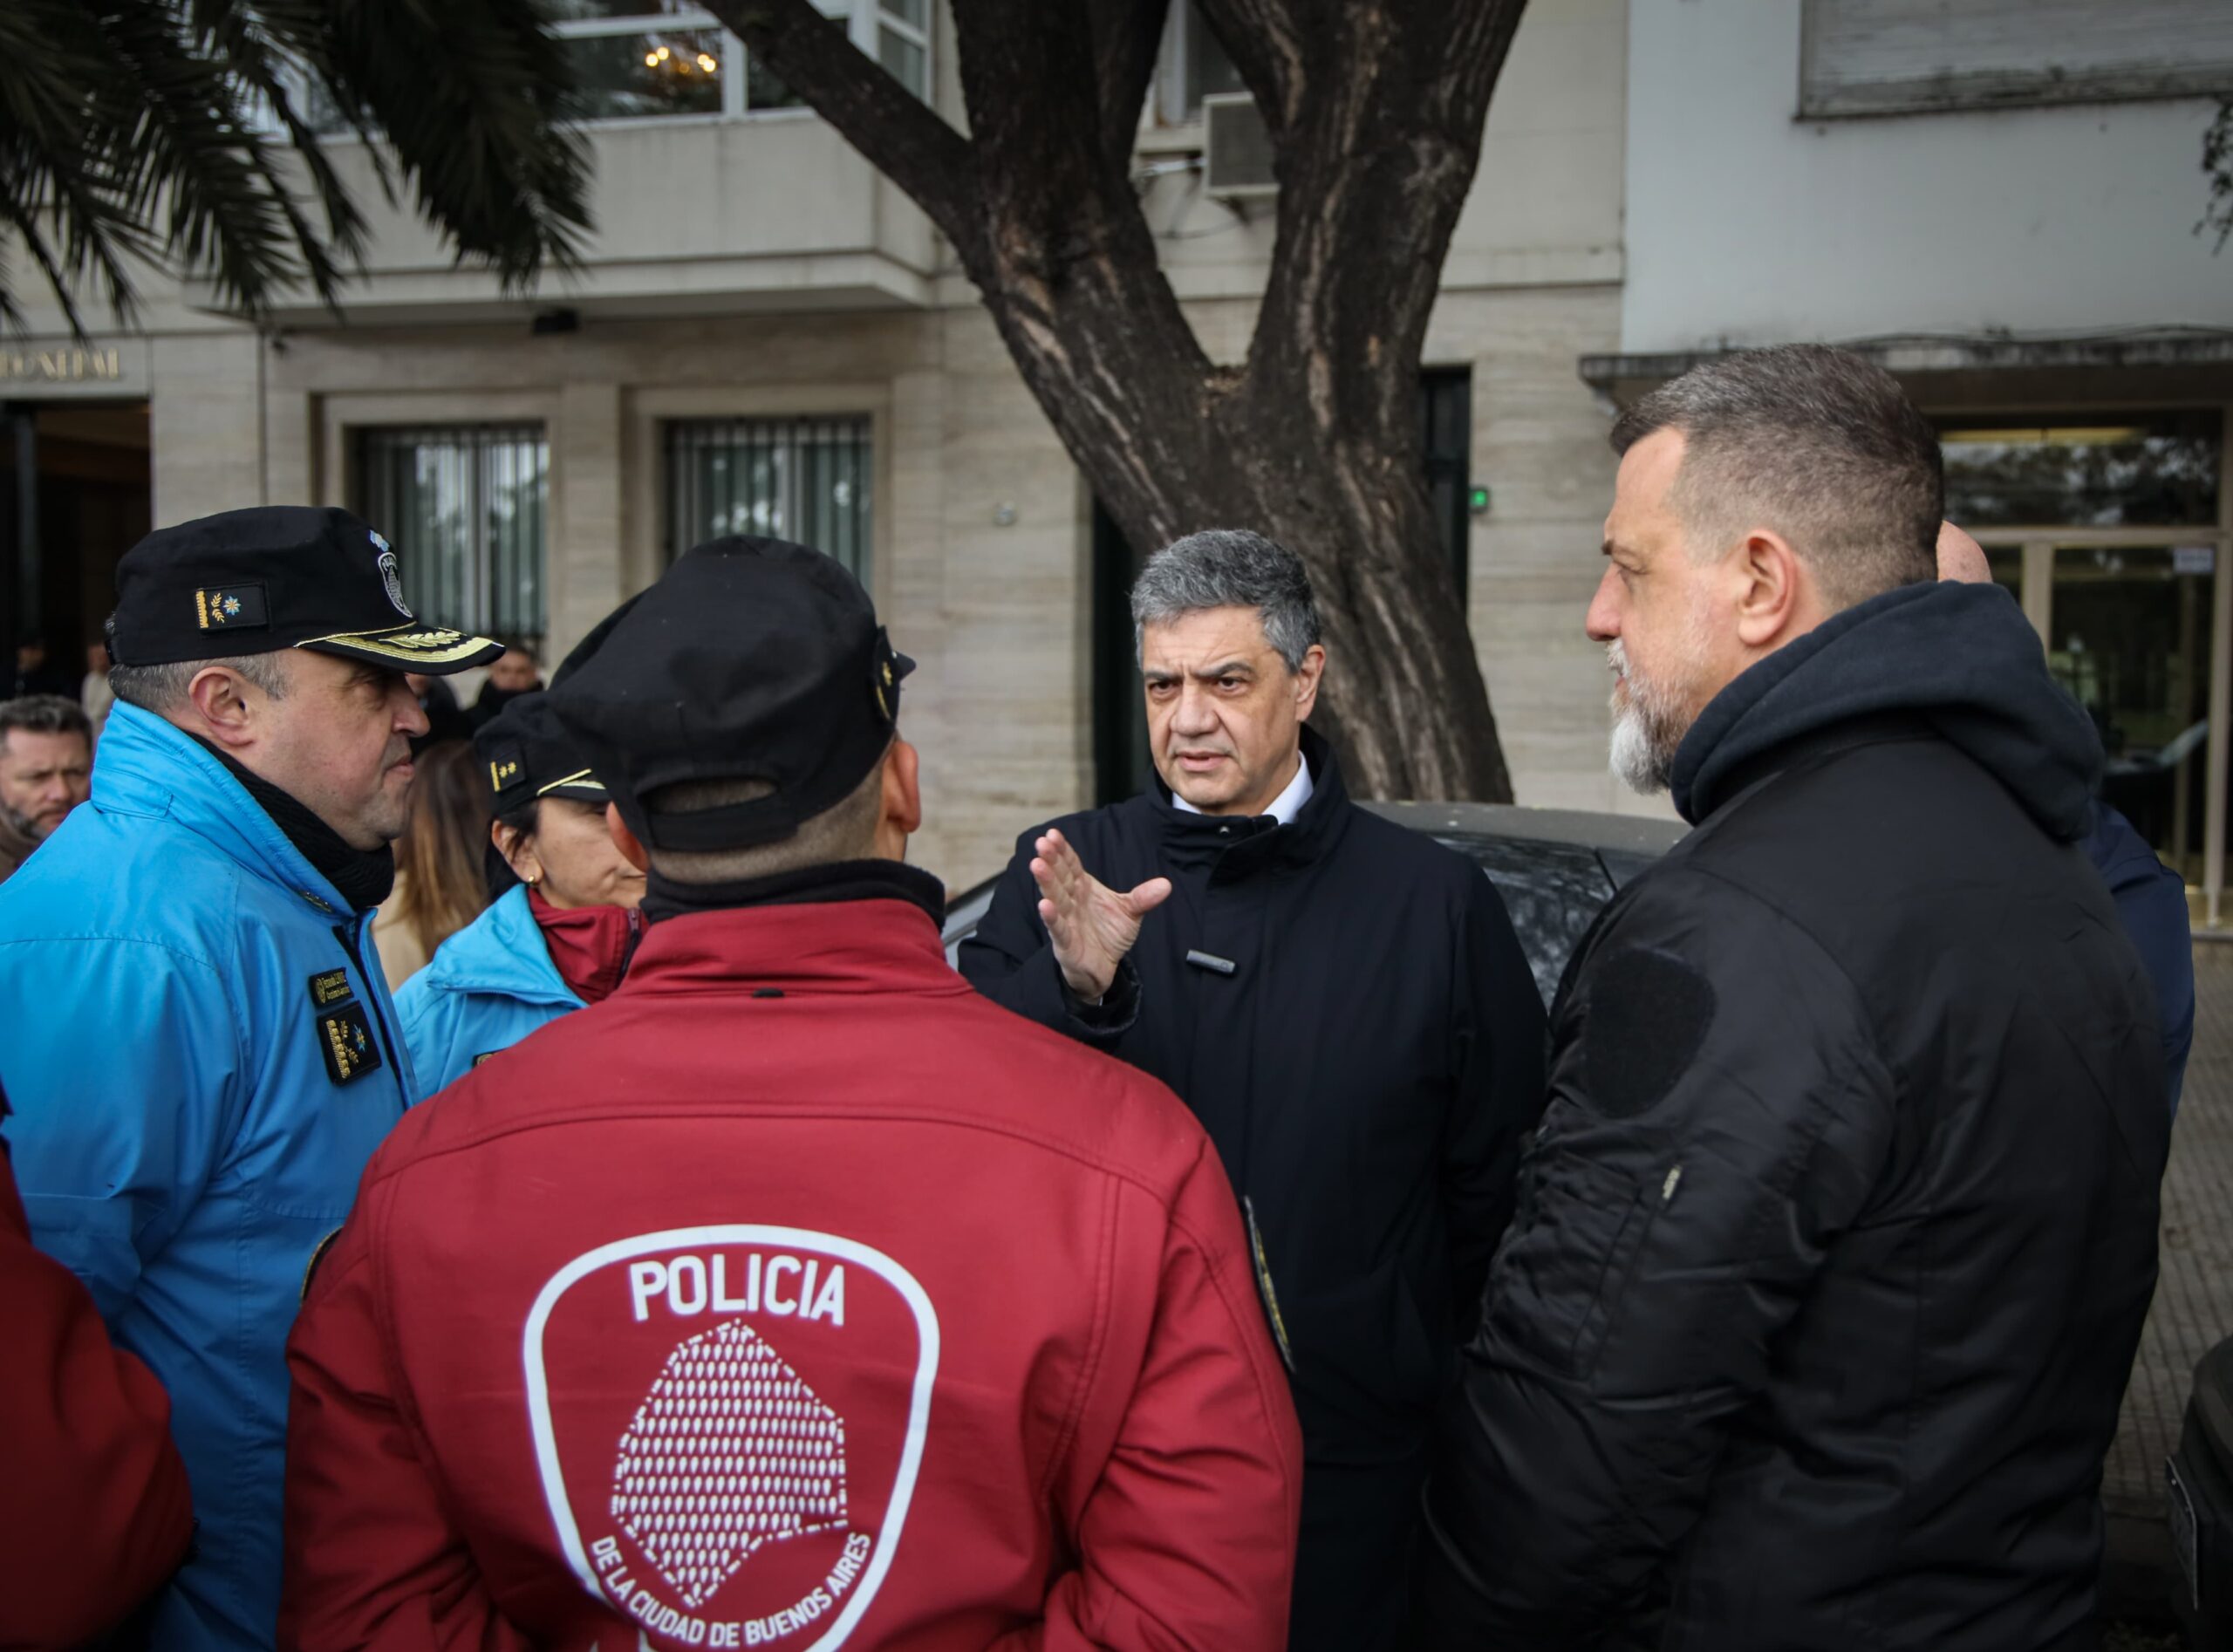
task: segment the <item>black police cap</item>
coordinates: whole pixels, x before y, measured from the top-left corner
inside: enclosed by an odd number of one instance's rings
[[[126,553],[117,567],[117,607],[107,626],[111,659],[116,665],[139,666],[256,654],[297,647],[431,675],[447,675],[491,662],[503,652],[500,642],[420,622],[405,599],[395,553],[386,538],[357,517],[339,509],[290,506],[242,509],[155,530]]]
[[[835,560],[801,545],[758,536],[727,536],[697,546],[679,558],[661,580],[617,611],[574,651],[556,676],[548,700],[640,840],[652,848],[688,852],[741,849],[781,841],[853,792],[882,757],[895,733],[901,681],[914,662],[893,652],[862,586]],[[643,800],[678,782],[761,781],[769,795],[699,812],[649,811]]]
[[[544,693],[533,691],[514,698],[473,737],[482,775],[490,786],[495,812],[500,815],[548,795],[602,805],[611,801],[605,786],[594,775],[580,747],[563,728]]]

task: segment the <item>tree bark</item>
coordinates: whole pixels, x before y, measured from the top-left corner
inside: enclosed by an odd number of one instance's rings
[[[1458,592],[1444,558],[1426,493],[1417,396],[1421,351],[1449,240],[1473,177],[1489,99],[1525,0],[1201,0],[1203,10],[1266,114],[1280,183],[1278,236],[1258,326],[1245,364],[1219,367],[1202,351],[1163,271],[1128,170],[1165,0],[952,0],[970,134],[965,139],[860,53],[805,0],[711,0],[710,10],[933,218],[980,293],[1025,382],[1112,516],[1137,546],[1154,547],[1199,528],[1246,526],[1270,534],[1303,557],[1318,591],[1330,659],[1319,716],[1362,795],[1510,800],[1510,784]]]

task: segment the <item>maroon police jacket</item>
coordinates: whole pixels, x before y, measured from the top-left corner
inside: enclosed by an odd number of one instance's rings
[[[1284,1644],[1299,1502],[1300,1438],[1220,1162],[1191,1116],[1162,1085],[990,1005],[946,967],[934,924],[908,899],[874,898],[680,914],[652,925],[617,993],[537,1033],[407,1116],[367,1170],[353,1218],[318,1267],[292,1339],[283,1647],[939,1649],[1278,1649]]]
[[[89,1290],[61,1263],[33,1248],[23,1205],[3,1150],[0,1153],[0,1648],[74,1646],[112,1627],[165,1580],[186,1553],[194,1525],[186,1470],[169,1433],[170,1403],[160,1383],[138,1358],[111,1343]]]

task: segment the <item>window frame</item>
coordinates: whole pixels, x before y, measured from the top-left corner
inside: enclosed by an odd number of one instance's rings
[[[703,7],[687,7],[673,12],[646,11],[620,16],[553,21],[549,27],[561,39],[641,35],[665,31],[706,30],[718,33],[720,42],[722,106],[719,113],[589,117],[582,124],[601,129],[662,127],[727,120],[814,117],[811,107],[793,105],[753,110],[747,103],[748,47]],[[925,104],[932,103],[936,83],[933,53],[937,0],[926,0],[925,27],[918,29],[884,10],[882,0],[812,0],[824,15],[844,23],[849,40],[881,69],[877,30],[884,26],[921,48],[925,55],[925,83],[917,93]]]
[[[371,417],[349,420],[335,431],[345,454],[346,508],[386,533],[400,536],[400,527],[372,507],[367,454],[372,442],[383,437],[445,438],[447,445],[470,456],[462,475],[472,502],[472,612],[454,613],[445,597],[429,600],[415,589],[409,594],[436,621],[492,635],[516,635],[540,645],[550,637],[557,607],[552,556],[557,495],[551,421],[543,417],[437,416],[431,418]],[[534,558],[534,587],[537,624],[532,627],[501,625],[496,618],[495,548],[488,536],[485,463],[497,436],[510,436],[509,447],[530,438],[539,451],[541,493]]]

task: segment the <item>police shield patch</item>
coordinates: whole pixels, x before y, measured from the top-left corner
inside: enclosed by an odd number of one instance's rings
[[[837,1652],[854,1634],[893,1561],[924,1449],[939,1353],[937,1314],[921,1286],[892,1259],[850,1239],[798,1228],[722,1225],[620,1239],[575,1259],[544,1285],[528,1320],[522,1349],[529,1419],[548,1508],[561,1546],[584,1588],[659,1648],[768,1647],[788,1652]]]

